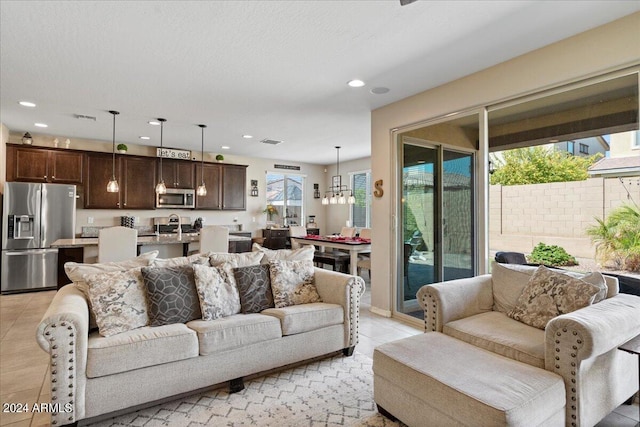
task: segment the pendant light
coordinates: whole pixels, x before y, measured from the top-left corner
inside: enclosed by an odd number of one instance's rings
[[[167,190],[162,174],[163,170],[162,164],[163,160],[163,125],[166,119],[162,118],[158,118],[157,121],[160,122],[161,129],[160,142],[160,178],[155,188],[155,192],[158,194],[165,194]]]
[[[201,128],[201,135],[202,133],[201,142],[201,182],[197,189],[197,195],[200,196],[206,196],[207,192],[203,177],[204,169],[203,162],[204,164],[204,130],[206,127],[206,125],[202,124],[197,125]]]
[[[116,117],[119,113],[118,111],[110,110],[109,113],[113,115],[113,121],[112,144],[112,176],[110,180],[107,185],[107,192],[111,193],[115,193],[119,192],[119,186],[115,176],[115,127]]]
[[[339,154],[340,146],[335,146],[337,152],[336,175],[332,177],[332,185],[325,195],[322,201],[322,205],[347,204],[355,204],[355,198],[352,190],[348,188],[348,186],[342,184],[342,178],[339,171]],[[331,193],[331,197],[327,197],[327,193]],[[348,198],[345,194],[349,194]]]

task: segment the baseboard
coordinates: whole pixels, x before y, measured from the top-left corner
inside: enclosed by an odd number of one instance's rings
[[[371,312],[377,315],[383,316],[384,317],[391,318],[392,316],[392,312],[388,310],[385,310],[372,306],[371,305],[370,310]]]

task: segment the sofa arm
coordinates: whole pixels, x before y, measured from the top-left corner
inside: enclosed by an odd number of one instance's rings
[[[58,404],[61,411],[52,413],[52,425],[70,424],[85,417],[85,396],[87,352],[89,317],[88,304],[84,295],[73,285],[68,285],[61,288],[54,297],[36,331],[36,338],[40,347],[50,355],[51,391],[51,399],[53,404]]]
[[[475,277],[455,280],[422,286],[416,294],[417,299],[424,311],[425,332],[433,331],[442,332],[443,326],[449,322],[492,310],[493,302],[492,284],[491,275],[483,275]]]
[[[358,331],[360,299],[365,289],[364,280],[360,277],[332,271],[315,267],[315,283],[319,294],[323,302],[337,304],[342,306],[344,311],[345,345],[345,349],[356,346],[358,339]]]

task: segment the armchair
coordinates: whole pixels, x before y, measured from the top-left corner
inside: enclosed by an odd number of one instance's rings
[[[484,275],[423,286],[417,294],[417,298],[424,310],[425,330],[439,332],[512,359],[556,373],[564,379],[566,397],[566,426],[593,426],[638,390],[638,367],[635,357],[620,351],[617,347],[640,333],[640,297],[618,293],[618,283],[616,278],[604,276],[609,290],[606,300],[551,319],[544,331],[527,325],[510,318],[496,307],[496,295],[505,284],[503,278],[496,279],[495,275]],[[526,285],[526,276],[536,268],[519,266],[520,272]]]

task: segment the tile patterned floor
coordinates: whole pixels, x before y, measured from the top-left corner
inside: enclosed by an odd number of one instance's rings
[[[50,402],[50,380],[48,374],[48,358],[35,341],[35,332],[38,324],[54,295],[54,291],[49,291],[0,296],[0,403],[11,402],[45,403]],[[372,358],[375,346],[390,341],[422,333],[421,330],[396,320],[378,316],[370,312],[370,295],[368,291],[363,298],[360,316],[360,342],[356,350]],[[0,413],[0,426],[22,427],[35,426],[42,427],[50,425],[50,419],[47,413]],[[638,403],[631,406],[622,405],[599,423],[597,427],[635,427],[638,422]]]

